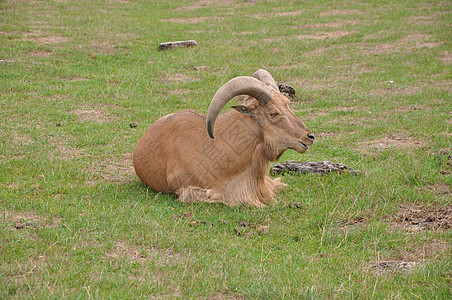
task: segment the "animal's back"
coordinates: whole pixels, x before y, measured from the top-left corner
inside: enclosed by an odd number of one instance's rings
[[[169,186],[167,181],[168,175],[168,161],[171,161],[174,156],[179,156],[181,152],[184,153],[192,147],[191,143],[196,143],[194,137],[205,130],[205,117],[195,111],[189,110],[171,114],[164,117],[151,124],[147,131],[139,141],[135,149],[133,156],[133,162],[136,173],[141,181],[156,191],[161,191],[166,193],[173,192]]]

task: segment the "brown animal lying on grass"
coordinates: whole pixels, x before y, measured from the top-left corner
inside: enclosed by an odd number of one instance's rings
[[[283,185],[279,179],[274,180],[269,177],[269,163],[276,160],[289,148],[303,154],[313,142],[315,137],[288,107],[289,100],[281,94],[272,76],[266,71],[261,69],[254,73],[253,77],[243,76],[234,78],[222,86],[213,97],[206,116],[190,110],[170,114],[153,123],[139,141],[133,155],[134,168],[141,181],[157,192],[176,193],[182,202],[221,202],[230,206],[244,204],[261,207],[272,202],[275,190]],[[233,109],[219,116],[222,108],[236,95],[248,95],[243,104],[232,106]]]

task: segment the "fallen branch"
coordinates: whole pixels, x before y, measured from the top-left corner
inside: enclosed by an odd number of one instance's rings
[[[272,172],[278,174],[292,172],[304,174],[309,173],[323,174],[335,172],[342,172],[346,171],[350,173],[356,174],[360,174],[361,171],[353,169],[342,164],[338,163],[334,163],[329,161],[311,162],[283,161],[283,163],[279,163],[275,164],[272,168]]]
[[[185,41],[180,41],[170,42],[160,43],[159,45],[159,49],[162,50],[168,50],[176,48],[185,47],[191,47],[196,46],[199,44],[194,40],[189,40]]]

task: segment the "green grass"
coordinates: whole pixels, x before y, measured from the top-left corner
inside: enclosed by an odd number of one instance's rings
[[[445,1],[84,1],[0,1],[0,298],[8,298],[219,298],[232,299],[321,298],[398,298],[449,299],[452,295],[451,230],[443,226],[414,232],[403,227],[403,207],[419,208],[422,215],[451,208],[451,41],[452,3]],[[317,136],[316,142],[304,156],[288,150],[280,160],[320,161],[331,160],[361,170],[363,174],[285,175],[282,180],[289,185],[277,195],[277,203],[262,209],[201,204],[184,205],[172,196],[156,193],[146,188],[133,173],[130,153],[149,125],[162,116],[185,108],[205,112],[215,91],[228,80],[238,75],[250,75],[259,68],[267,68],[277,81],[295,87],[298,100],[291,107]],[[195,39],[199,47],[158,52],[159,42]],[[417,263],[412,269],[378,272],[372,267],[382,261]],[[288,208],[290,203],[300,203],[302,208]],[[191,211],[192,218],[177,217]],[[130,128],[130,122],[137,122],[138,128]],[[250,222],[250,226],[240,226],[240,221]]]

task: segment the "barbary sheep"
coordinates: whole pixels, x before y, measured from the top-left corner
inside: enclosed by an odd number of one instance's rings
[[[314,136],[288,107],[289,100],[280,93],[275,81],[268,71],[260,69],[251,76],[242,76],[231,79],[216,92],[211,102],[206,116],[190,110],[170,114],[153,123],[139,141],[133,154],[133,163],[136,173],[143,183],[158,192],[175,193],[182,202],[221,202],[230,206],[243,204],[261,207],[274,201],[275,190],[285,185],[278,179],[272,179],[268,176],[270,162],[275,161],[289,148],[303,154],[313,144]],[[236,95],[247,95],[242,104],[232,106],[233,110],[219,115],[222,108]]]

